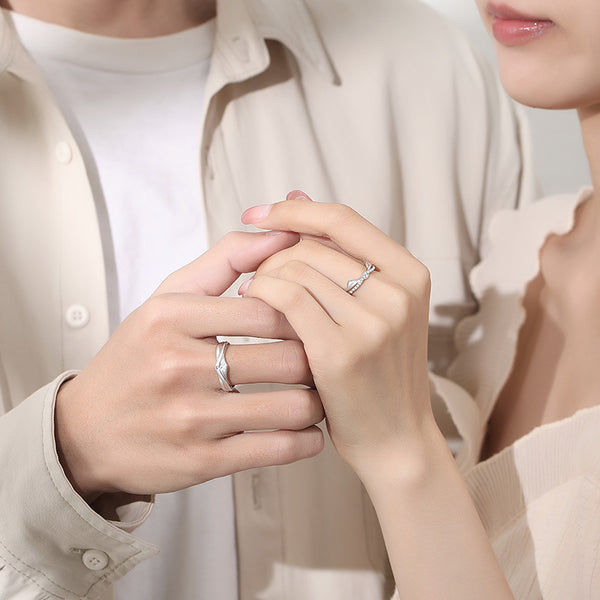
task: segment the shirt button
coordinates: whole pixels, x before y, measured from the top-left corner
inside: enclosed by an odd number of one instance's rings
[[[76,329],[86,326],[89,321],[90,316],[87,308],[81,305],[71,305],[67,310],[65,316],[66,321],[69,326]]]
[[[237,58],[243,62],[247,62],[250,60],[249,47],[248,43],[244,38],[236,37],[232,39],[233,45],[233,49],[235,54]]]
[[[90,569],[88,570],[98,571],[106,568],[109,562],[109,557],[105,552],[98,550],[93,549],[89,549],[84,552],[82,556],[82,561],[86,568]]]
[[[58,162],[65,165],[70,163],[73,157],[71,146],[66,142],[62,141],[57,144],[55,150],[55,154]]]

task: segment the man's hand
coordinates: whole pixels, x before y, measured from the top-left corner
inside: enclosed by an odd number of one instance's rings
[[[244,272],[254,271],[266,257],[297,242],[296,234],[260,234],[232,233],[221,240],[214,248],[165,280],[152,297],[126,319],[87,367],[59,390],[56,409],[56,436],[60,459],[75,489],[90,502],[101,493],[121,491],[138,494],[169,492],[249,468],[288,463],[317,454],[323,448],[322,432],[314,425],[323,419],[322,405],[315,390],[303,389],[238,394],[221,392],[215,367],[216,336],[247,336],[284,339],[273,344],[233,345],[226,351],[232,384],[267,382],[313,385],[304,350],[285,318],[258,299],[218,298]]]

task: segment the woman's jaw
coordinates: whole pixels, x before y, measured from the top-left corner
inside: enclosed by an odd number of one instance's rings
[[[500,76],[505,89],[515,100],[530,106],[549,109],[569,109],[600,105],[600,70],[597,65],[600,61],[600,0],[477,0],[482,19],[490,35],[495,41]]]

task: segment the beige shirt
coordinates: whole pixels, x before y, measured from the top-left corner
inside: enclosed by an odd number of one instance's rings
[[[451,355],[451,333],[457,320],[474,309],[466,274],[479,259],[482,235],[489,216],[498,208],[529,201],[534,196],[526,131],[492,75],[474,56],[463,38],[429,9],[411,0],[330,0],[223,0],[218,3],[217,34],[209,78],[199,165],[211,242],[239,225],[239,214],[250,205],[281,200],[289,189],[303,188],[317,200],[348,203],[408,248],[429,266],[433,277],[431,367],[442,369]],[[0,14],[0,406],[5,414],[0,419],[0,590],[5,598],[96,598],[109,591],[112,583],[156,550],[128,533],[146,515],[147,505],[132,505],[112,524],[90,509],[72,489],[58,462],[53,437],[53,403],[58,386],[69,369],[82,369],[104,343],[113,322],[105,273],[113,266],[104,248],[89,180],[79,148],[41,76],[18,43],[7,14]],[[385,598],[392,588],[385,550],[372,508],[358,480],[329,445],[318,458],[285,467],[245,471],[234,478],[241,600]]]
[[[538,427],[489,459],[479,462],[488,419],[510,373],[515,356],[519,330],[526,315],[522,302],[528,283],[539,274],[539,251],[550,234],[566,234],[573,226],[575,207],[591,193],[585,189],[580,195],[551,197],[518,211],[500,211],[493,220],[490,228],[492,243],[489,255],[471,273],[472,287],[481,304],[480,311],[459,324],[456,336],[459,353],[448,374],[456,383],[436,378],[435,387],[445,400],[464,442],[457,458],[493,547],[517,600],[591,600],[600,598],[600,405],[576,412],[572,417]]]

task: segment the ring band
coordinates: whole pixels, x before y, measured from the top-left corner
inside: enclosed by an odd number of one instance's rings
[[[220,388],[225,392],[237,392],[234,386],[232,386],[228,376],[229,366],[225,357],[226,351],[230,343],[226,341],[217,344],[216,349],[216,357],[215,370],[218,376]]]
[[[360,278],[352,280],[348,280],[345,290],[347,292],[352,296],[370,276],[372,272],[376,270],[376,266],[367,261],[364,265],[365,266],[365,270],[360,277]]]

